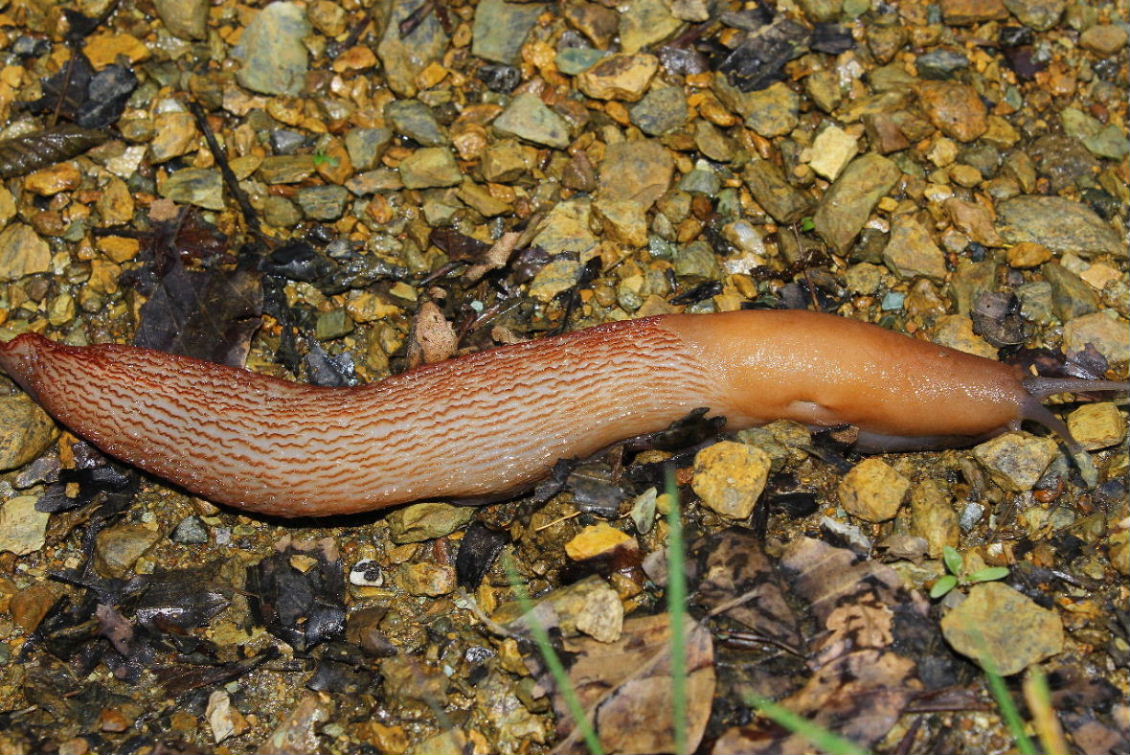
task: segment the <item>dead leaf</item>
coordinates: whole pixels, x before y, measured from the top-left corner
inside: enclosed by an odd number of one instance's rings
[[[607,751],[623,753],[673,752],[675,743],[672,718],[672,683],[670,665],[670,617],[666,614],[626,620],[620,640],[612,644],[585,638],[565,642],[565,650],[576,655],[568,674],[583,706],[589,713],[599,738]],[[710,716],[715,686],[714,655],[711,635],[705,627],[688,618],[685,624],[687,718],[687,747],[692,752],[698,747]],[[554,697],[554,705],[558,715],[558,732],[562,739],[555,752],[571,752],[581,737],[558,690]]]

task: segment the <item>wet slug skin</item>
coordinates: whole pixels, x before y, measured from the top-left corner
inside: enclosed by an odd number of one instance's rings
[[[615,323],[432,364],[372,384],[350,388],[324,388],[285,381],[239,369],[151,350],[108,344],[73,348],[30,333],[0,345],[0,367],[59,421],[110,454],[216,502],[271,515],[291,517],[353,513],[426,498],[475,498],[520,489],[545,475],[558,459],[584,457],[623,438],[661,430],[700,406],[727,417],[730,430],[787,418],[816,426],[855,425],[868,437],[926,443],[939,437],[975,440],[1033,419],[1063,434],[1067,429],[1036,400],[1015,368],[845,318],[802,311],[746,311],[704,315],[666,315]],[[1033,389],[1038,394],[1069,390],[1126,390],[1120,382],[1050,381]]]

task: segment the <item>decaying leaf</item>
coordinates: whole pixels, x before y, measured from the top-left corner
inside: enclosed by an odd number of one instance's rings
[[[58,162],[73,158],[104,141],[108,135],[104,131],[71,124],[61,124],[54,127],[0,141],[0,180],[24,175]]]
[[[343,564],[331,538],[308,544],[292,544],[288,537],[277,543],[277,553],[247,570],[247,581],[253,614],[271,633],[289,643],[296,651],[303,653],[321,642],[339,637],[344,633],[345,621]],[[309,560],[309,566],[304,572],[296,567],[296,557]]]
[[[773,564],[763,550],[758,539],[752,530],[734,527],[700,541],[693,546],[692,552],[705,555],[701,570],[701,578],[694,600],[710,609],[712,613],[722,613],[748,627],[760,636],[794,649],[803,647],[797,618],[785,599],[783,587]]]
[[[855,553],[814,539],[800,538],[790,545],[780,561],[794,594],[807,601],[820,626],[810,644],[809,664],[813,671],[802,687],[778,702],[787,709],[866,747],[874,745],[890,731],[912,698],[924,688],[917,663],[929,659],[925,635],[939,635],[937,628],[928,618],[928,606],[920,594],[905,591],[897,574],[889,566],[859,558]],[[810,753],[812,744],[764,718],[749,725],[731,728],[720,737],[713,752],[717,755],[733,753]]]
[[[576,655],[569,672],[570,678],[606,750],[621,753],[673,752],[675,745],[672,712],[672,685],[670,661],[670,616],[665,614],[626,620],[620,640],[605,644],[591,638],[565,641],[565,650]],[[706,627],[688,618],[685,625],[687,718],[687,748],[692,751],[699,746],[710,715],[715,685],[713,641]],[[562,739],[556,751],[571,751],[580,736],[559,691],[554,697]]]

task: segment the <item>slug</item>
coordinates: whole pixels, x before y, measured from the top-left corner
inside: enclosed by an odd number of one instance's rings
[[[1028,378],[1012,367],[845,318],[803,311],[745,311],[704,315],[665,315],[614,323],[431,364],[366,386],[323,389],[180,356],[122,345],[67,346],[30,333],[0,345],[0,366],[55,418],[108,453],[212,501],[274,516],[299,517],[354,513],[422,499],[483,497],[527,487],[564,458],[584,457],[626,437],[657,431],[701,406],[726,417],[732,430],[786,418],[815,426],[857,425],[863,441],[885,448],[933,447],[955,441],[970,443],[1033,419],[1072,441],[1063,423],[1039,403],[1038,396],[1069,390],[1125,390],[1126,383]]]

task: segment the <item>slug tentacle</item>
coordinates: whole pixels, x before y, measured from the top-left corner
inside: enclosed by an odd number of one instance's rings
[[[1023,379],[1023,384],[1026,391],[1035,398],[1045,398],[1049,396],[1065,393],[1114,392],[1123,392],[1130,391],[1130,381],[1093,380],[1078,378],[1066,378],[1034,376]]]
[[[659,431],[701,407],[736,430],[783,418],[820,426],[853,425],[884,449],[925,443],[970,444],[1031,418],[1061,435],[1078,458],[1085,457],[1062,421],[1038,403],[1038,396],[1069,390],[1125,390],[1125,383],[1032,378],[1026,381],[1015,368],[853,320],[805,311],[743,311],[705,315],[666,315],[610,324],[431,364],[372,384],[351,388],[318,388],[151,350],[108,344],[75,348],[28,333],[0,346],[0,366],[55,418],[108,453],[214,501],[277,516],[315,516],[358,512],[423,499],[479,499],[527,487],[548,473],[559,459],[585,457],[624,438]]]

